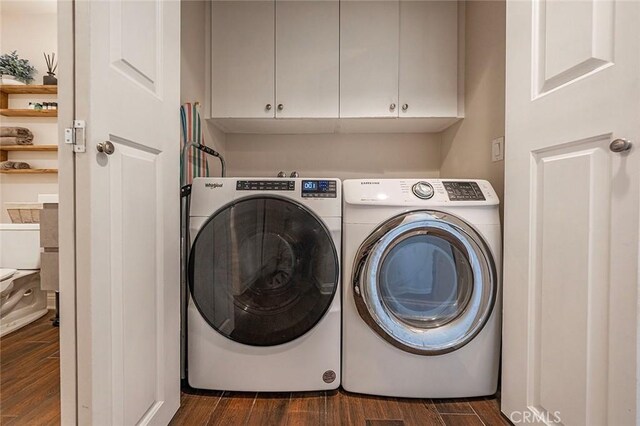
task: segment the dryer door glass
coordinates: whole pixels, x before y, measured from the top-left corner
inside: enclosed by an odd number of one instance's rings
[[[411,326],[422,328],[430,328],[442,326],[459,316],[468,304],[473,289],[473,271],[469,260],[465,254],[464,248],[444,236],[425,233],[421,228],[407,235],[388,249],[382,260],[378,275],[380,295],[386,308],[400,320]]]
[[[473,228],[457,217],[437,211],[415,211],[398,216],[382,224],[361,246],[356,257],[353,286],[355,302],[361,317],[382,337],[394,345],[409,352],[427,355],[435,355],[450,352],[461,347],[473,339],[482,328],[491,314],[497,291],[497,281],[494,263],[487,245],[481,237]]]
[[[226,337],[244,344],[258,346],[270,346],[289,342],[305,334],[319,322],[330,306],[338,285],[338,256],[330,233],[318,217],[303,206],[290,200],[276,197],[257,197],[241,199],[216,212],[202,227],[193,241],[189,264],[189,285],[193,301],[203,317],[213,328]]]

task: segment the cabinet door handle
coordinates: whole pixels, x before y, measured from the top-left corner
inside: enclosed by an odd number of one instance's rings
[[[396,109],[396,105],[395,103],[391,103],[389,109],[390,107],[390,111],[394,111]]]
[[[269,102],[268,104],[266,104],[265,108],[268,112],[269,111],[272,109],[272,106]]]
[[[284,105],[282,104],[278,104],[277,109],[279,110],[277,111],[282,111],[284,109]]]
[[[402,105],[402,109],[405,113],[408,110],[409,106],[409,105],[405,103],[405,104]]]

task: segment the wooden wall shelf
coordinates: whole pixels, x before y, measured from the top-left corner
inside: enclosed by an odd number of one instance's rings
[[[5,146],[0,145],[0,161],[8,161],[8,152],[12,151],[31,152],[54,152],[58,151],[58,145],[3,145]]]
[[[58,85],[0,85],[0,92],[7,94],[57,94]]]
[[[43,110],[21,109],[0,109],[0,115],[11,117],[57,117],[57,110]]]
[[[6,170],[0,170],[0,174],[54,174],[58,173],[58,169],[10,169]]]
[[[3,145],[5,146],[0,145],[0,151],[58,151],[58,145]]]

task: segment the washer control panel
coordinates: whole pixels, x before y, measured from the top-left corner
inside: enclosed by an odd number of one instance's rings
[[[434,194],[434,190],[433,186],[429,183],[424,181],[420,181],[412,186],[412,191],[414,195],[421,199],[428,199],[432,198]]]
[[[442,182],[447,193],[450,201],[485,201],[485,197],[477,182],[451,181],[444,181]]]
[[[243,191],[243,190],[250,191],[257,191],[261,190],[270,191],[295,191],[295,181],[289,180],[280,180],[238,180],[236,183],[236,190]]]
[[[305,198],[337,198],[337,182],[334,180],[302,180],[301,196]]]

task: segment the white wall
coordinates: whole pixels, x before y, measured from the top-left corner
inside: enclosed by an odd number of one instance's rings
[[[224,155],[225,149],[225,135],[212,125],[203,119],[208,116],[207,94],[207,62],[209,58],[207,51],[209,47],[208,42],[208,1],[182,0],[181,9],[181,103],[200,101],[202,105],[202,127],[205,143]],[[209,169],[212,176],[220,175],[220,168],[218,160],[214,158],[209,158]]]
[[[297,171],[303,176],[350,178],[377,177],[437,177],[440,163],[440,135],[428,134],[352,134],[260,135],[237,134],[227,134],[226,153],[230,176],[275,176],[281,170],[286,172]]]
[[[441,177],[458,178],[482,178],[491,182],[502,202],[504,191],[504,162],[491,162],[491,140],[504,135],[505,130],[505,0],[496,0],[482,1],[466,1],[465,56],[465,118],[442,133],[441,162],[440,171]]]
[[[20,57],[28,60],[38,69],[33,84],[42,84],[42,76],[46,74],[46,66],[43,53],[57,52],[57,22],[55,2],[7,1],[3,0],[0,5],[0,53],[6,53],[17,50]],[[3,203],[7,201],[37,201],[38,193],[58,193],[57,176],[53,174],[15,175],[0,174],[0,198]],[[4,126],[18,126],[30,128],[34,134],[34,144],[57,144],[57,120],[53,118],[24,118],[0,116],[0,124]],[[43,152],[23,153],[11,152],[8,158],[29,162],[33,168],[57,168],[57,156],[55,152]],[[56,96],[34,95],[11,95],[9,108],[25,107],[31,101],[55,101]],[[0,217],[1,222],[8,222],[9,218],[3,204]]]

